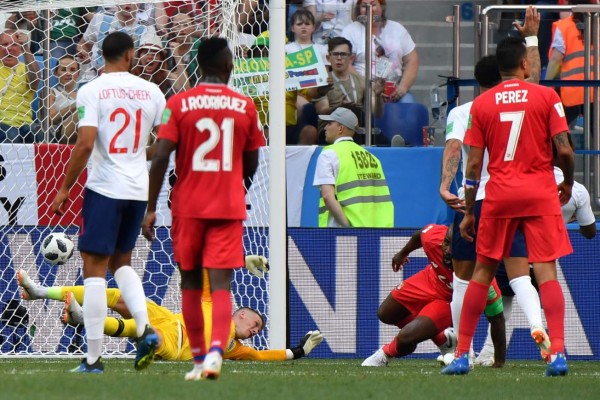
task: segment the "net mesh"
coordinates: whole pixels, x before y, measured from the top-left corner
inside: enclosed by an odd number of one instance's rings
[[[71,192],[72,203],[63,219],[59,219],[52,214],[50,206],[66,168],[76,136],[76,116],[75,100],[77,89],[100,73],[103,67],[99,50],[103,37],[115,30],[124,30],[134,38],[136,49],[132,72],[158,85],[167,97],[192,87],[199,78],[195,56],[196,47],[202,37],[218,35],[228,38],[233,50],[253,44],[252,31],[261,31],[261,11],[254,0],[144,2],[67,0],[58,2],[38,1],[0,2],[0,133],[0,200],[5,211],[0,214],[0,353],[34,355],[78,354],[85,350],[83,327],[63,326],[60,319],[63,303],[50,300],[22,301],[16,275],[21,268],[38,284],[46,286],[82,285],[81,269],[82,263],[77,250],[77,236],[85,172]],[[132,265],[141,278],[148,298],[176,313],[180,312],[179,274],[175,267],[170,233],[169,190],[173,181],[171,164],[159,201],[156,240],[150,244],[140,236],[133,254]],[[249,217],[247,221],[244,242],[246,254],[268,255],[267,149],[261,149],[261,162],[248,198]],[[253,276],[244,269],[235,272],[232,288],[234,307],[251,306],[268,318],[267,298],[268,281]],[[40,253],[41,242],[50,232],[66,232],[75,241],[76,251],[67,264],[55,267],[45,261]],[[107,338],[104,342],[105,355],[124,355],[133,352],[132,341],[120,338]],[[266,329],[248,343],[261,350],[268,346],[268,320]],[[107,286],[117,287],[111,276]]]

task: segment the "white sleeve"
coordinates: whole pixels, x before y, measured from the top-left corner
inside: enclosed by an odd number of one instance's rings
[[[408,54],[413,51],[417,47],[413,40],[410,34],[406,28],[399,23],[399,34],[400,32],[399,39],[401,43],[402,58]]]
[[[565,43],[564,38],[561,31],[557,28],[555,31],[553,40],[551,44],[551,49],[555,49],[564,55],[566,52],[566,47]]]
[[[89,84],[80,89],[77,94],[76,101],[79,121],[78,122],[78,127],[88,126],[91,127],[98,127],[99,111],[98,109],[99,103],[98,99],[94,96],[93,85]]]
[[[467,122],[461,112],[461,108],[455,107],[450,112],[447,117],[446,134],[446,141],[452,139],[456,139],[463,143],[467,128]]]
[[[84,41],[89,42],[96,42],[97,40],[99,29],[105,14],[101,13],[96,13],[93,17],[83,35]]]
[[[335,185],[336,180],[335,165],[335,158],[338,158],[333,150],[323,150],[317,159],[317,163],[315,171],[315,176],[313,182],[313,186],[320,186],[324,184],[328,184]]]
[[[595,216],[591,207],[590,201],[590,197],[589,193],[586,188],[582,185],[576,182],[573,188],[573,196],[575,200],[576,208],[575,216],[578,224],[581,226],[587,226],[592,224],[596,222]]]
[[[164,110],[166,106],[166,100],[164,95],[157,86],[156,88],[156,92],[155,97],[156,95],[157,111],[153,124],[154,127],[161,125],[162,121],[162,115]]]
[[[316,6],[316,0],[304,0],[303,3],[303,7],[312,6]]]

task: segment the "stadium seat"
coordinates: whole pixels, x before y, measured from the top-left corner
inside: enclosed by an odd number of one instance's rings
[[[380,129],[385,137],[390,141],[396,135],[401,135],[407,146],[423,146],[423,132],[422,128],[429,125],[429,112],[425,105],[418,103],[385,103],[383,118],[374,118],[374,126]]]

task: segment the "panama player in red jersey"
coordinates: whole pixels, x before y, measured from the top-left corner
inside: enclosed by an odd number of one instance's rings
[[[425,268],[406,279],[392,291],[380,306],[378,312],[378,317],[381,322],[399,327],[400,331],[394,339],[363,361],[362,366],[371,367],[379,367],[388,365],[389,358],[406,356],[414,352],[418,344],[430,338],[438,347],[442,355],[455,350],[456,338],[450,327],[452,323],[450,304],[452,297],[452,283],[453,277],[451,247],[452,237],[452,229],[442,225],[430,224],[413,234],[410,240],[392,259],[392,267],[395,273],[399,271],[408,263],[409,254],[422,247],[430,262]],[[492,334],[498,366],[504,363],[506,347],[504,318],[500,291],[494,280],[490,289],[485,313],[492,326]]]
[[[175,259],[181,272],[182,310],[194,360],[194,368],[186,375],[185,380],[216,379],[220,374],[224,349],[228,342],[232,310],[230,291],[232,269],[244,266],[243,237],[243,222],[246,218],[244,179],[248,184],[258,165],[258,149],[266,144],[253,101],[226,87],[233,67],[231,52],[225,39],[215,37],[204,40],[198,48],[197,58],[202,75],[201,83],[195,88],[169,98],[158,137],[157,151],[151,167],[148,208],[143,227],[144,236],[149,239],[153,238],[156,204],[171,152],[176,151],[175,162],[177,181],[172,193],[172,233]],[[208,270],[213,306],[211,343],[205,343],[201,303],[204,267]]]
[[[490,179],[486,187],[486,198],[479,223],[476,267],[466,293],[460,323],[459,339],[455,360],[441,372],[447,374],[466,374],[469,370],[466,357],[489,285],[496,272],[499,260],[507,256],[516,230],[521,229],[525,236],[529,260],[533,265],[547,322],[551,345],[546,372],[547,376],[567,375],[568,368],[564,354],[564,296],[557,280],[556,259],[573,252],[559,206],[570,200],[573,183],[573,152],[568,140],[568,129],[562,104],[554,90],[524,81],[528,76],[530,67],[526,57],[526,48],[521,39],[507,38],[498,44],[496,55],[503,82],[475,99],[471,111],[470,126],[464,142],[471,146],[467,167],[465,185],[466,215],[460,226],[461,236],[472,241],[474,222],[473,210],[484,150],[488,150]],[[554,178],[552,159],[552,142],[556,146],[559,166],[564,175],[564,181],[557,186]],[[511,268],[507,264],[507,275],[512,279],[529,274],[529,268]]]

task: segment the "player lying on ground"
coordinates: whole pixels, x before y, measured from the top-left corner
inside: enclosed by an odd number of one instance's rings
[[[264,328],[264,318],[255,310],[243,306],[233,313],[229,340],[224,355],[224,359],[237,360],[282,361],[300,358],[309,354],[323,339],[323,335],[318,331],[308,332],[297,347],[283,350],[257,350],[245,345],[240,341],[253,337]],[[162,360],[177,361],[190,361],[192,356],[182,314],[176,314],[147,298],[148,315],[161,339],[155,355]],[[66,302],[61,318],[63,322],[75,325],[83,324],[83,311],[80,304],[83,300],[83,286],[46,287],[35,284],[23,269],[18,274],[18,282],[23,291],[22,296],[25,300],[50,299]],[[106,292],[108,307],[124,318],[107,317],[104,324],[104,332],[107,336],[136,338],[136,325],[125,304],[118,289],[108,288]],[[203,310],[205,315],[212,316],[212,303],[209,297],[203,300]],[[252,272],[252,263],[266,265],[249,258],[259,256],[248,256],[245,263]],[[210,331],[208,328],[205,332],[207,339]],[[258,273],[265,269],[259,267]]]
[[[457,342],[455,334],[449,328],[452,323],[450,304],[452,297],[452,266],[451,243],[452,229],[441,225],[429,225],[416,232],[407,243],[392,259],[392,267],[395,272],[401,270],[408,261],[408,254],[422,247],[430,262],[425,268],[405,280],[391,292],[378,309],[378,318],[386,324],[399,326],[400,332],[392,341],[381,348],[363,362],[361,366],[386,366],[390,357],[401,357],[412,353],[420,342],[430,339],[438,346],[443,355],[447,354],[452,355]],[[505,359],[506,347],[504,319],[500,292],[496,285],[491,285],[485,314],[492,325],[496,354],[496,367],[502,367]]]

